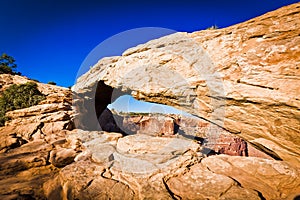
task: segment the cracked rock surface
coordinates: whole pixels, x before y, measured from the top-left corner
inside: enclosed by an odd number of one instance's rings
[[[78,79],[73,89],[78,95],[83,97],[84,101],[81,105],[93,105],[99,99],[103,99],[103,92],[109,88],[117,92],[129,93],[136,99],[168,105],[175,107],[207,120],[257,145],[275,152],[279,158],[299,166],[300,144],[299,134],[300,126],[300,79],[300,63],[299,59],[300,27],[299,21],[300,13],[299,2],[242,23],[227,28],[214,30],[207,30],[191,33],[175,33],[126,50],[122,56],[112,57],[102,59],[85,74]],[[86,107],[78,107],[83,119],[89,116]],[[91,93],[96,95],[95,99],[90,95]],[[90,118],[89,123],[94,120]],[[103,104],[111,102],[101,102]]]
[[[38,83],[38,88],[48,97],[39,105],[6,113],[11,118],[4,127],[0,127],[0,199],[81,199],[210,199],[214,200],[267,199],[283,199],[294,200],[300,198],[299,98],[299,44],[300,26],[299,22],[300,2],[240,24],[220,30],[208,30],[192,33],[176,33],[138,46],[124,52],[123,56],[102,59],[88,72],[80,78],[74,88],[74,105],[76,112],[72,109],[72,95],[70,90],[56,86]],[[127,135],[120,133],[97,130],[100,126],[97,119],[115,97],[111,94],[114,89],[118,95],[128,93],[138,99],[170,105],[191,113],[200,119],[181,119],[181,129],[193,136],[210,136],[211,147],[215,147],[216,155],[207,155],[207,146],[195,137],[185,137],[179,134],[161,134],[164,138],[152,133],[150,128],[145,129],[137,134]],[[14,83],[26,83],[28,79],[20,76],[0,75],[1,91]],[[96,130],[84,129],[87,122],[95,126]],[[78,128],[78,118],[82,124]],[[217,154],[226,152],[231,155]]]
[[[164,138],[146,135],[138,134],[123,137],[114,133],[112,137],[108,138],[111,133],[103,132],[90,132],[74,129],[67,139],[70,144],[75,142],[82,150],[73,163],[62,169],[55,178],[45,182],[43,188],[48,199],[62,199],[66,198],[73,199],[105,199],[109,198],[118,199],[122,196],[127,199],[245,199],[293,199],[300,193],[299,169],[294,167],[287,162],[254,157],[247,157],[223,155],[214,155],[207,157],[201,150],[201,145],[192,140],[177,138]]]

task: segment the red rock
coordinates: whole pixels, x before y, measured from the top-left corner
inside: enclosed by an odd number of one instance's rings
[[[243,139],[236,137],[232,136],[220,135],[220,137],[218,139],[216,144],[215,145],[215,151],[220,154],[225,154],[235,156],[248,156],[247,147],[247,143]]]
[[[159,116],[150,116],[145,117],[145,116],[138,122],[139,128],[138,133],[143,134],[153,135],[160,136],[169,136],[174,135],[174,119],[170,118],[171,117]]]

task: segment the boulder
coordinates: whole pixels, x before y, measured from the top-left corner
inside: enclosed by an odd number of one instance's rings
[[[54,165],[55,167],[59,167],[60,168],[70,164],[73,162],[74,162],[74,158],[76,157],[77,153],[74,149],[67,149],[63,148],[63,149],[52,150],[50,153],[50,157],[49,159],[50,163]]]

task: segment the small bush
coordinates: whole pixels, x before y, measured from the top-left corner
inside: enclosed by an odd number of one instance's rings
[[[213,25],[213,26],[207,28],[206,30],[215,30],[219,28],[217,25]]]
[[[10,56],[5,53],[3,53],[0,57],[0,74],[10,74],[15,75],[13,74],[21,75],[21,73],[15,71],[15,69],[17,66],[15,63],[15,59],[11,56]]]
[[[52,81],[50,81],[46,84],[56,85],[56,83]]]
[[[36,82],[40,83],[40,81],[36,79],[32,79],[31,77],[31,80]]]
[[[45,95],[40,92],[37,87],[37,84],[32,82],[27,82],[29,83],[18,85],[14,84],[4,91],[0,97],[0,126],[3,126],[7,118],[5,115],[6,112],[18,109],[26,108],[31,106],[36,105],[41,101],[45,99]]]

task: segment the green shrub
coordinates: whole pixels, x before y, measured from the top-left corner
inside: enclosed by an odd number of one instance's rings
[[[56,83],[52,81],[50,81],[46,84],[56,85]]]
[[[18,66],[15,63],[15,59],[11,56],[10,56],[5,53],[3,53],[0,57],[0,74],[14,74],[21,75],[21,73],[15,72],[15,68]]]
[[[39,80],[30,78],[31,80],[39,83],[41,82]]]
[[[40,92],[37,87],[37,84],[32,82],[27,82],[29,83],[18,85],[14,84],[4,91],[0,97],[0,126],[3,126],[7,118],[5,115],[6,112],[18,109],[26,108],[31,106],[36,105],[41,101],[45,99],[45,95]]]

